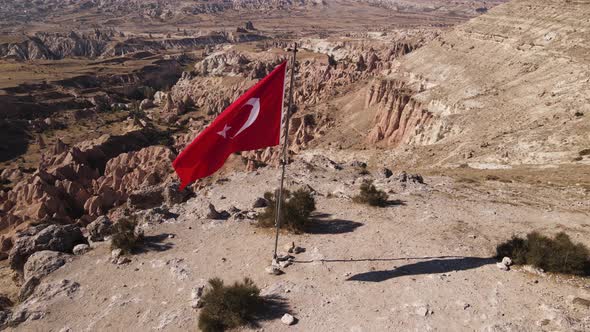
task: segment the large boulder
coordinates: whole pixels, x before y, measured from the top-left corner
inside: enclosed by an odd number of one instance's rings
[[[34,277],[40,279],[64,265],[71,260],[71,255],[55,251],[43,250],[34,253],[28,258],[24,266],[24,276],[25,280]]]
[[[84,237],[80,228],[74,225],[50,225],[44,224],[37,226],[31,227],[25,231],[18,234],[13,247],[10,252],[9,257],[9,263],[12,269],[18,271],[22,271],[27,259],[36,252],[47,250],[70,253],[75,245],[86,242]]]
[[[92,222],[86,226],[88,232],[88,236],[91,241],[104,241],[105,237],[112,235],[112,226],[113,224],[110,219],[106,216],[100,216]]]

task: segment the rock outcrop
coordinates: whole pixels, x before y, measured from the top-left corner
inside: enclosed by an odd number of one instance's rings
[[[128,160],[123,157],[109,164],[109,160],[123,153],[140,149],[151,144],[151,137],[156,133],[150,129],[129,132],[122,136],[106,135],[94,140],[80,142],[75,146],[69,147],[60,141],[41,158],[39,170],[14,185],[11,191],[0,193],[0,206],[6,214],[0,223],[0,230],[28,221],[53,219],[65,223],[69,223],[91,211],[90,207],[95,207],[96,196],[109,197],[110,203],[99,205],[101,209],[113,206],[119,199],[120,188],[124,186],[135,188],[144,182],[143,176],[147,175],[146,170],[153,171],[153,164],[143,158]],[[123,176],[131,168],[135,169],[135,180],[131,174],[125,178],[125,183],[115,179],[117,174]],[[130,168],[123,167],[115,170],[116,163],[131,163]],[[156,171],[150,178],[151,182],[158,180]],[[161,158],[170,157],[163,152]],[[144,168],[136,165],[141,162]],[[99,211],[97,207],[92,211]],[[162,152],[156,149],[156,153]],[[142,177],[141,181],[136,178]],[[100,177],[104,172],[105,176]]]
[[[86,242],[79,227],[72,225],[50,225],[45,224],[37,226],[31,227],[25,231],[17,234],[14,245],[10,252],[9,261],[11,268],[17,271],[22,271],[29,257],[35,253],[41,251],[55,251],[65,253],[71,253],[74,246],[78,244]]]
[[[34,277],[40,279],[51,273],[67,263],[71,259],[71,255],[59,252],[47,250],[36,252],[29,257],[24,265],[23,276],[25,280]]]
[[[105,167],[105,174],[93,182],[93,191],[94,195],[87,201],[84,207],[87,214],[91,216],[99,216],[105,213],[111,208],[119,205],[128,200],[130,193],[152,186],[160,185],[172,180],[172,169],[170,166],[176,156],[169,148],[162,146],[152,146],[140,150],[122,154],[108,161]],[[160,202],[163,200],[163,187],[159,188]]]

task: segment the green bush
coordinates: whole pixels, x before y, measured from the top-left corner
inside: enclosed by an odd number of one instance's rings
[[[112,240],[111,245],[111,249],[121,249],[124,254],[131,254],[135,248],[137,248],[143,241],[143,237],[142,233],[136,230],[137,223],[135,219],[131,218],[121,218],[113,226]]]
[[[365,180],[361,185],[360,190],[360,194],[354,197],[353,201],[357,203],[367,204],[373,206],[383,207],[387,205],[388,195],[384,192],[378,189],[373,185],[373,181],[369,180]]]
[[[230,286],[225,286],[222,280],[218,278],[209,280],[209,287],[205,292],[202,297],[204,305],[200,314],[198,324],[199,328],[205,332],[214,332],[227,330],[254,323],[258,316],[262,311],[264,304],[264,300],[260,295],[260,290],[251,279],[247,278],[241,283],[237,282]]]
[[[303,189],[299,189],[292,193],[286,189],[283,194],[283,201],[281,213],[281,227],[295,233],[300,233],[305,232],[306,228],[310,221],[311,213],[316,210],[315,200],[310,191]],[[276,207],[276,199],[274,194],[267,192],[263,197],[269,202],[263,213],[258,216],[258,225],[262,227],[275,227]]]
[[[501,258],[506,256],[511,258],[515,264],[530,264],[549,272],[554,272],[577,275],[590,275],[590,251],[587,247],[580,243],[574,244],[566,233],[560,232],[552,239],[536,232],[532,232],[527,235],[526,239],[521,238],[514,236],[509,240],[497,246],[496,253],[497,258]]]

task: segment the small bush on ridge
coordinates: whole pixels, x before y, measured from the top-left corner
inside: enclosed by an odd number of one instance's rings
[[[121,249],[124,254],[128,254],[132,253],[135,248],[143,241],[143,235],[139,232],[136,231],[137,223],[135,219],[129,218],[121,218],[118,222],[113,225],[112,239],[111,246],[112,249]]]
[[[198,326],[203,332],[215,332],[227,330],[254,323],[258,316],[262,311],[264,304],[264,300],[260,295],[260,290],[251,279],[245,278],[243,282],[237,282],[230,286],[225,286],[223,281],[219,278],[209,279],[209,287],[204,293],[202,298],[204,305],[199,317]]]
[[[373,206],[383,207],[387,205],[388,195],[384,192],[378,189],[373,185],[373,181],[369,180],[365,180],[361,185],[360,190],[360,194],[354,197],[353,201],[357,203],[367,204]]]
[[[515,236],[511,239],[497,246],[496,252],[499,259],[506,256],[511,258],[515,264],[530,264],[549,272],[554,272],[577,275],[590,275],[590,251],[587,247],[580,243],[574,244],[566,233],[560,232],[552,239],[536,232],[532,232],[527,235],[526,239],[520,238]]]
[[[286,189],[283,194],[283,200],[281,212],[281,227],[295,233],[301,233],[305,231],[306,227],[309,223],[311,214],[316,209],[315,200],[310,191],[303,189],[299,189],[292,193]],[[275,227],[276,207],[276,198],[273,193],[267,192],[264,196],[268,203],[268,205],[263,213],[258,216],[258,225],[262,227]]]

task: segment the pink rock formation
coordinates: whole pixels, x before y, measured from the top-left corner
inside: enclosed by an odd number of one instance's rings
[[[105,174],[93,182],[93,195],[86,203],[84,207],[88,215],[93,216],[98,216],[103,214],[111,208],[121,204],[126,201],[129,194],[134,191],[145,187],[167,182],[173,179],[173,171],[171,164],[176,156],[169,148],[162,146],[151,146],[140,150],[122,154],[108,161],[105,168]]]
[[[374,119],[374,126],[368,136],[369,142],[374,143],[383,142],[387,145],[392,146],[396,146],[403,143],[407,143],[410,138],[417,136],[415,131],[420,131],[422,127],[427,126],[432,119],[432,115],[423,105],[412,98],[414,92],[406,87],[404,82],[393,80],[377,80],[371,87],[367,95],[366,103],[366,107],[377,107],[377,112]]]

